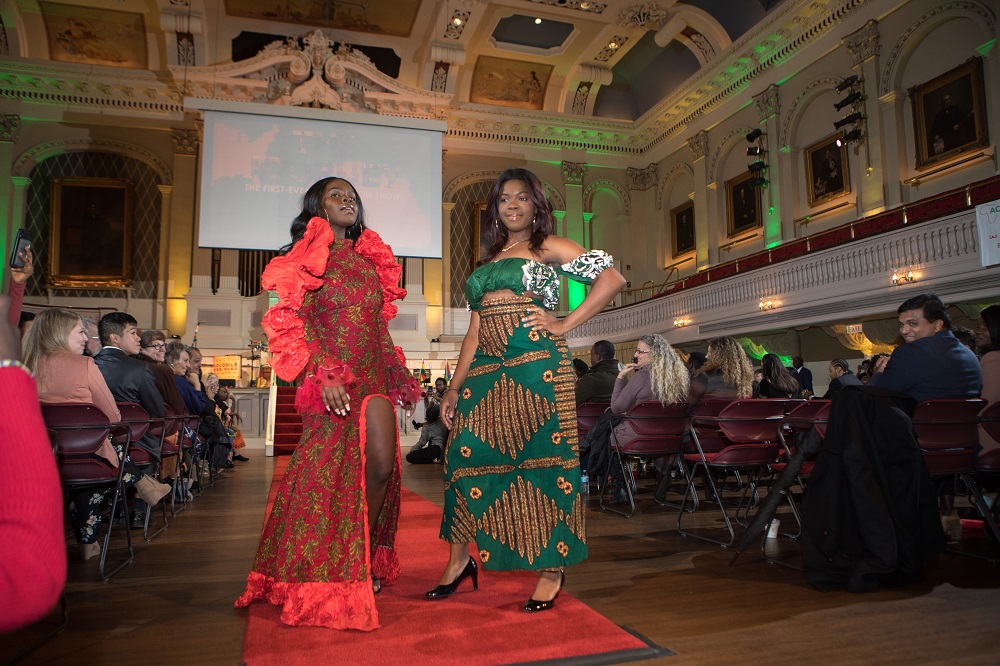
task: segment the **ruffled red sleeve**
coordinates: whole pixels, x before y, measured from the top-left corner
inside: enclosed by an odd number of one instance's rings
[[[279,302],[269,309],[262,319],[262,327],[267,335],[271,354],[270,364],[277,376],[286,381],[294,381],[306,365],[310,357],[306,342],[304,323],[299,314],[307,291],[315,291],[321,287],[329,256],[329,245],[334,241],[334,234],[327,221],[315,216],[309,222],[303,238],[286,254],[275,258],[266,267],[261,278],[262,289],[276,290]]]
[[[366,228],[355,242],[355,251],[370,261],[374,266],[379,277],[383,293],[383,306],[382,313],[384,320],[387,324],[396,315],[398,308],[391,302],[405,298],[407,291],[398,285],[402,272],[402,267],[397,262],[392,250],[381,238],[377,233]]]

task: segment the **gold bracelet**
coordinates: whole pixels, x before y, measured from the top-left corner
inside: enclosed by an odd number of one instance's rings
[[[28,367],[18,360],[14,359],[4,359],[0,361],[0,368],[6,368],[10,367],[19,368],[27,373],[31,376],[33,374]]]

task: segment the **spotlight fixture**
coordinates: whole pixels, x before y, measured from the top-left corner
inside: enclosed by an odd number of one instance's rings
[[[759,139],[764,133],[759,127],[746,134],[746,140],[749,142],[753,142]]]
[[[452,19],[452,23],[457,26],[458,26],[462,25],[463,21],[460,17],[455,17]]]
[[[747,181],[748,184],[753,187],[766,187],[769,181],[766,178],[758,176],[759,177],[752,178]]]
[[[535,17],[534,22],[536,25],[540,25],[542,23],[542,19],[540,18],[536,18]]]
[[[845,107],[853,104],[858,101],[862,98],[862,93],[859,91],[854,91],[846,97],[834,105],[834,106],[837,111],[841,111]]]
[[[862,136],[862,132],[858,127],[846,133],[836,141],[838,148],[848,143],[859,140]]]
[[[843,80],[834,90],[839,93],[852,87],[856,85],[861,81],[860,76],[856,75],[851,75]]]
[[[839,120],[834,123],[835,129],[839,130],[843,127],[857,122],[861,120],[863,116],[859,111],[855,111]]]
[[[903,284],[916,281],[916,277],[912,271],[908,271],[904,273],[894,271],[891,277],[892,284],[894,285]]]
[[[747,156],[759,156],[765,154],[766,152],[762,147],[758,146],[751,146],[746,149],[747,151]]]
[[[765,300],[762,296],[758,306],[760,311],[770,310],[774,309],[774,302],[770,299]]]
[[[748,165],[748,170],[753,173],[756,173],[764,170],[768,167],[764,161],[758,160]]]

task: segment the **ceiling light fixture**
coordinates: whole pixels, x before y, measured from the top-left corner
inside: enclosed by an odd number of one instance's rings
[[[536,18],[535,17],[534,22],[536,25],[540,25],[542,23],[542,19],[540,18]]]
[[[452,23],[457,26],[459,26],[463,23],[462,19],[458,17],[454,17],[452,20]]]

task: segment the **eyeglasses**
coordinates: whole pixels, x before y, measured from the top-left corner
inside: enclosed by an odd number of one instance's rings
[[[640,350],[636,350],[635,354],[646,354],[650,353],[650,350],[644,350],[646,351]]]
[[[147,348],[164,349],[166,345],[162,342],[156,342],[144,347]]]

